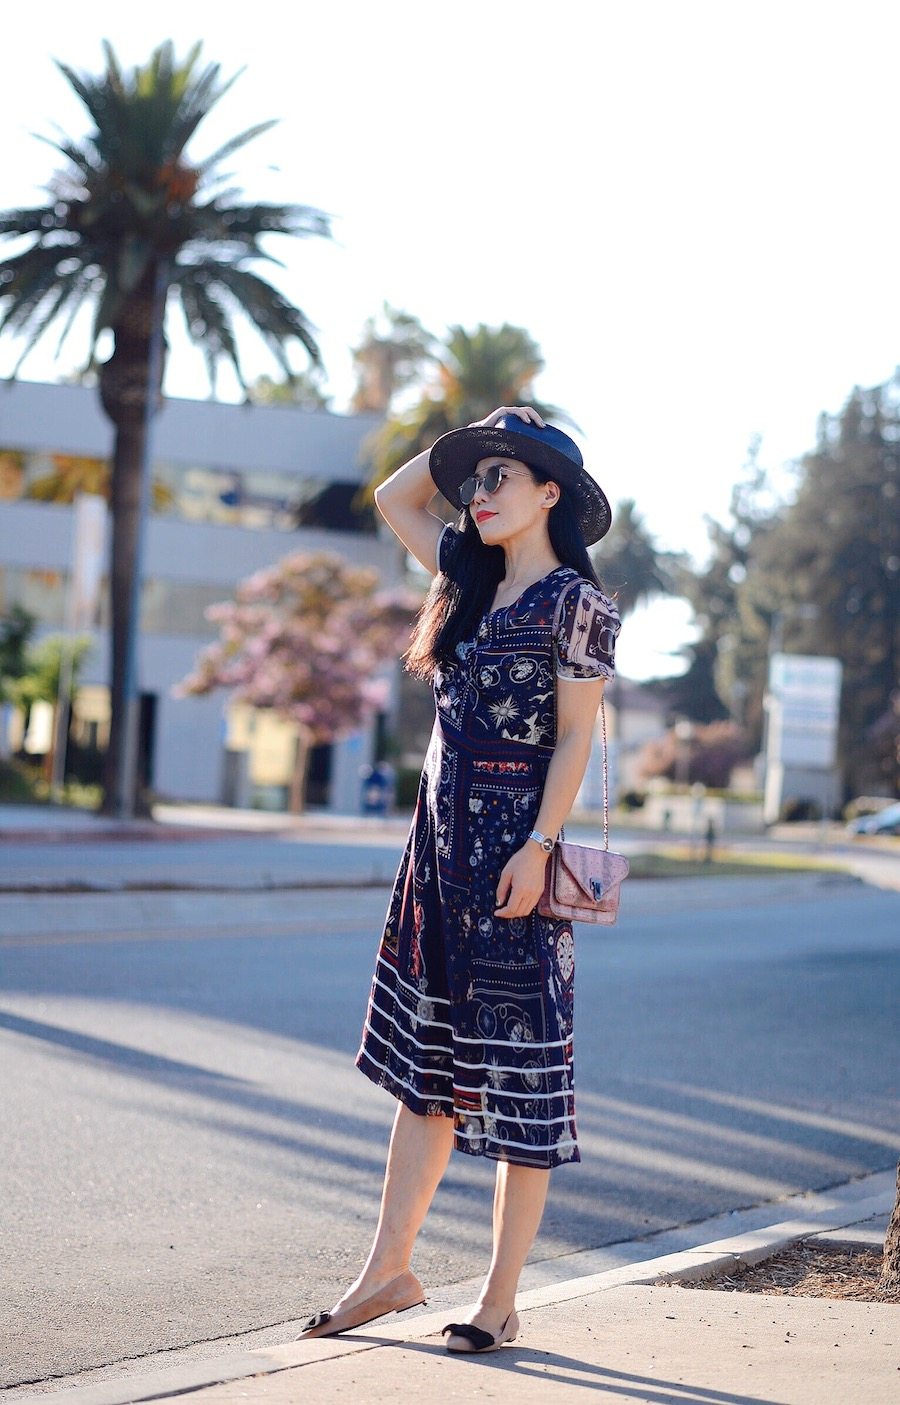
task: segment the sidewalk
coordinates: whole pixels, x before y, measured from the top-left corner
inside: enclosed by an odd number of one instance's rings
[[[833,1241],[881,1245],[894,1194],[894,1172],[886,1170],[825,1192],[794,1198],[795,1217],[689,1249],[524,1292],[519,1296],[520,1333],[516,1342],[484,1357],[448,1355],[439,1331],[460,1309],[415,1315],[399,1327],[390,1318],[342,1337],[266,1348],[172,1368],[136,1379],[55,1392],[62,1405],[123,1405],[150,1400],[198,1405],[235,1405],[239,1402],[374,1404],[402,1394],[422,1405],[514,1399],[517,1405],[555,1405],[584,1399],[584,1388],[600,1393],[604,1405],[868,1405],[892,1405],[897,1398],[900,1363],[900,1311],[893,1305],[679,1288],[679,1280],[701,1280],[740,1262],[757,1263],[798,1238],[826,1234]]]
[[[241,810],[220,806],[156,804],[151,818],[119,819],[72,807],[0,804],[0,841],[27,842],[137,840],[151,839],[195,841],[199,839],[226,838],[236,835],[333,835],[350,831],[361,833],[407,832],[411,817],[408,812],[387,817],[340,815],[329,812],[310,811],[299,815],[271,811]]]
[[[62,807],[0,805],[0,892],[14,894],[134,891],[270,891],[329,886],[390,886],[409,829],[410,813],[406,811],[383,817],[312,811],[299,815],[211,806],[157,804],[153,819],[121,821]],[[841,849],[828,855],[852,878],[900,892],[900,844],[888,840],[890,848]],[[626,826],[613,828],[610,846],[629,856],[660,848],[671,847],[674,838]],[[576,814],[566,830],[573,841],[597,845],[603,841],[599,817]],[[780,890],[793,874],[787,866],[782,877],[768,878],[764,886]],[[710,874],[717,882],[759,882],[749,867],[746,880]],[[843,875],[823,872],[820,880],[841,879]],[[757,845],[761,853],[769,847],[764,839]]]

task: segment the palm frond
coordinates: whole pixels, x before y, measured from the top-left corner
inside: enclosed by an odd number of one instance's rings
[[[89,297],[96,296],[97,289],[96,280],[86,269],[80,269],[73,275],[72,286],[71,306],[68,314],[63,323],[56,349],[56,355],[59,355],[67,339],[78,313]],[[91,358],[96,344],[96,337],[91,343]],[[58,310],[59,315],[65,310],[65,302]]]
[[[16,377],[22,364],[48,327],[53,322],[64,307],[77,294],[77,282],[73,279],[64,283],[55,278],[53,283],[36,306],[30,320],[33,325],[25,344],[13,368],[12,377]]]
[[[7,326],[21,329],[26,325],[44,296],[66,273],[60,274],[60,264],[65,256],[64,251],[55,246],[45,247],[38,245],[6,260],[0,266],[0,288],[8,302],[0,324],[0,329]]]
[[[289,234],[295,237],[331,237],[331,216],[313,207],[298,205],[278,205],[259,202],[251,204],[225,205],[216,200],[205,207],[210,213],[214,212],[233,238],[247,233],[255,237],[265,233]]]
[[[45,236],[52,230],[61,227],[58,216],[53,205],[48,205],[29,209],[16,209],[0,213],[0,236],[21,237],[33,234]]]
[[[253,126],[242,133],[226,142],[210,155],[203,160],[196,168],[201,178],[211,171],[220,163],[248,143],[278,124],[278,119],[269,119]]]
[[[70,164],[88,180],[97,173],[101,165],[99,156],[88,138],[82,139],[81,146],[73,142],[61,131],[57,139],[38,133],[33,133],[35,139],[49,146],[60,153]],[[65,178],[71,182],[71,175],[67,171]]]
[[[315,330],[303,312],[286,299],[277,289],[253,272],[236,266],[219,265],[211,270],[213,281],[231,294],[244,314],[269,347],[284,370],[289,374],[290,366],[284,351],[284,343],[292,338],[299,340],[315,365],[320,364],[320,355],[315,338]]]
[[[233,367],[242,390],[247,391],[239,359],[236,343],[227,313],[201,278],[190,278],[180,281],[178,288],[189,337],[203,347],[210,383],[215,386],[217,361],[221,355],[227,356]]]
[[[59,267],[59,251],[38,249],[30,251],[17,268],[12,282],[0,286],[8,299],[7,305],[0,318],[0,332],[10,331],[26,338],[24,347],[13,375],[51,323],[72,298],[82,301],[87,292],[84,283],[84,269],[76,267],[61,273]]]

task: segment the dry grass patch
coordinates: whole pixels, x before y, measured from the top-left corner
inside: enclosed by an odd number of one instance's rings
[[[732,1292],[745,1292],[890,1303],[900,1303],[900,1289],[888,1289],[881,1284],[882,1251],[870,1247],[829,1245],[810,1241],[801,1241],[759,1263],[698,1281],[680,1283],[683,1288],[716,1289]]]

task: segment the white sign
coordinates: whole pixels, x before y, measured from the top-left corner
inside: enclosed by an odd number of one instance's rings
[[[79,493],[75,498],[73,554],[68,602],[68,627],[72,630],[93,628],[97,622],[100,599],[100,587],[105,561],[107,526],[107,503],[100,495]]]
[[[835,765],[836,757],[842,671],[841,662],[836,658],[775,653],[770,660],[768,708],[769,719],[767,761],[787,766],[829,769]]]

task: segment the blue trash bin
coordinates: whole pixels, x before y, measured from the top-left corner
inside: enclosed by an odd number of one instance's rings
[[[360,769],[362,783],[361,802],[363,814],[385,816],[390,812],[393,798],[393,778],[390,768],[381,763],[371,766],[365,766]]]

